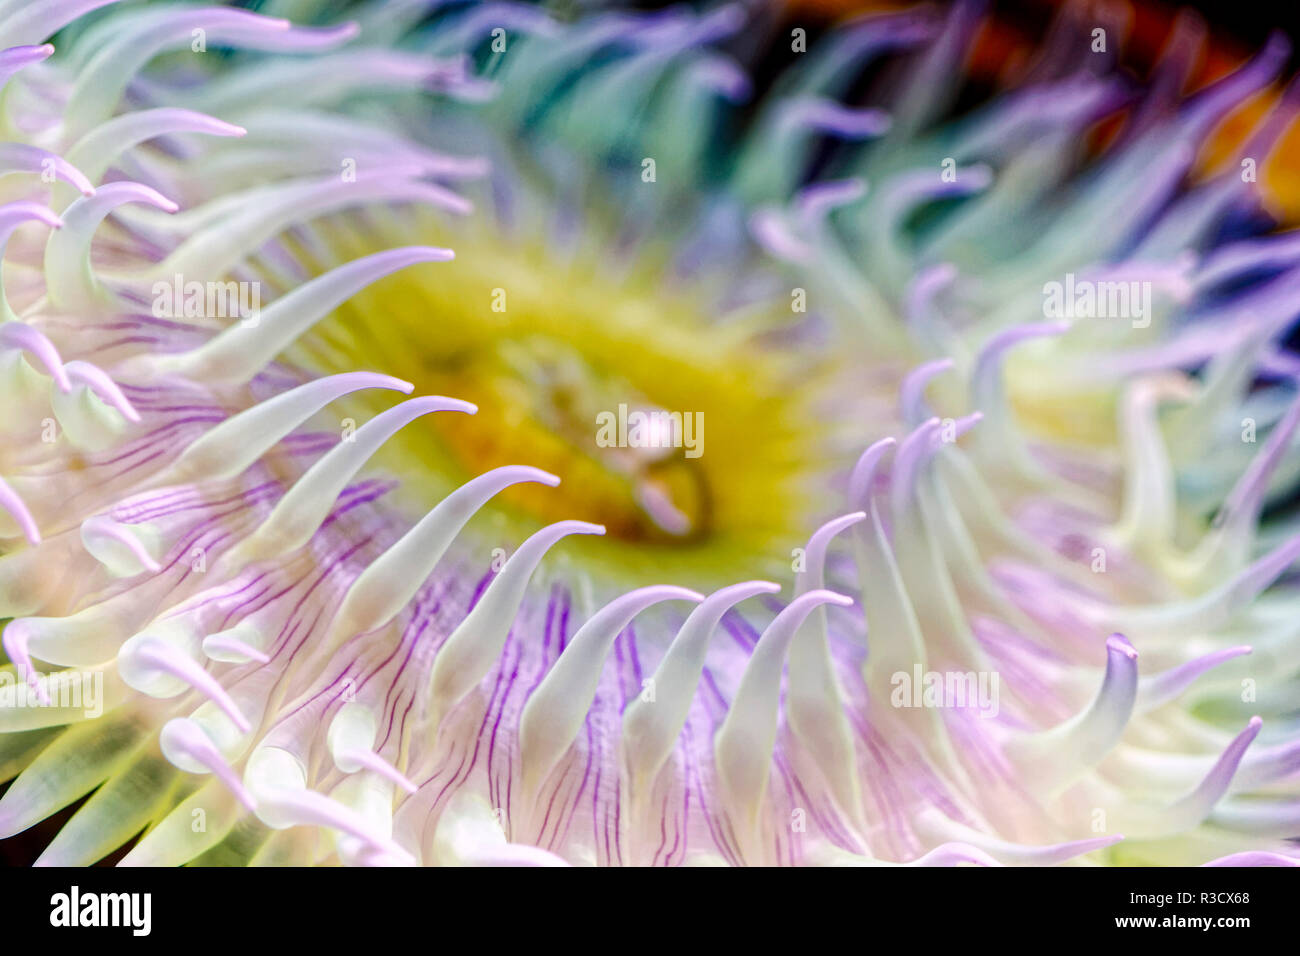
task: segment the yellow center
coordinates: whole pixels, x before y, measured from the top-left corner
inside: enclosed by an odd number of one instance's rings
[[[397,472],[414,507],[427,508],[464,480],[501,465],[530,464],[561,476],[560,488],[518,485],[495,499],[491,510],[523,531],[556,520],[576,518],[606,525],[605,541],[574,542],[571,547],[611,571],[707,584],[751,573],[774,573],[809,532],[809,494],[826,476],[813,471],[826,460],[805,384],[818,375],[756,337],[756,318],[727,324],[710,316],[703,292],[670,287],[652,256],[643,257],[641,271],[615,272],[604,249],[559,255],[541,242],[515,241],[468,223],[449,233],[430,221],[400,241],[452,246],[456,261],[404,270],[356,296],[301,343],[295,359],[321,373],[371,368],[412,381],[417,395],[449,395],[478,404],[478,415],[433,414],[407,427],[385,449],[384,465]],[[332,251],[343,261],[374,251],[374,240],[345,227],[327,232]],[[392,401],[369,397],[357,416],[358,423]]]

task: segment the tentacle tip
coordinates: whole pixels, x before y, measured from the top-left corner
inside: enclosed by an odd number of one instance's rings
[[[1290,54],[1292,43],[1285,31],[1279,29],[1271,32],[1266,42],[1265,54],[1274,57],[1284,57]]]
[[[553,474],[531,466],[519,466],[524,468],[529,473],[529,477],[523,480],[530,481],[552,487],[556,487],[561,484],[561,480],[559,476]]]
[[[30,654],[28,653],[26,636],[19,621],[12,621],[5,629],[0,637],[0,645],[8,655],[16,670],[44,706],[49,706],[50,702],[48,695],[38,680],[32,665]],[[4,827],[0,826],[0,832]]]
[[[415,257],[417,261],[437,262],[442,261],[452,261],[455,257],[455,251],[448,248],[432,246],[413,246],[405,250]]]
[[[52,701],[43,685],[40,682],[36,675],[31,669],[30,660],[27,665],[27,670],[26,681],[30,689],[35,695],[42,706],[52,706]]]
[[[853,606],[854,600],[847,595],[825,589],[819,589],[805,593],[802,597],[812,605],[819,604],[830,604],[842,607]]]
[[[1123,654],[1130,660],[1136,660],[1139,656],[1138,652],[1122,633],[1113,633],[1108,638],[1106,644],[1108,650],[1113,650]]]

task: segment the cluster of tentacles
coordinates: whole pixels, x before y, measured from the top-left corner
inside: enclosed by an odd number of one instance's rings
[[[1300,650],[1297,529],[1260,523],[1266,501],[1296,477],[1300,366],[1276,345],[1298,312],[1300,243],[1253,226],[1254,195],[1237,167],[1191,184],[1195,147],[1228,111],[1273,80],[1285,56],[1281,43],[1193,98],[1180,95],[1197,31],[1178,35],[1147,90],[1126,87],[1071,14],[1022,85],[958,122],[942,122],[978,14],[970,8],[872,18],[831,31],[781,76],[717,163],[715,130],[749,83],[723,46],[747,26],[743,9],[596,14],[563,24],[531,6],[404,3],[359,5],[354,24],[307,27],[241,9],[156,6],[90,14],[107,0],[0,0],[4,279],[0,311],[0,617],[4,618],[0,724],[0,836],[12,836],[85,797],[40,862],[89,864],[136,838],[126,864],[787,864],[1143,862],[1295,862],[1300,742],[1291,732]],[[500,562],[475,516],[520,483],[556,487],[561,478],[521,461],[472,477],[414,518],[389,503],[400,481],[366,465],[425,416],[473,415],[476,406],[452,397],[410,397],[342,432],[329,408],[415,386],[379,371],[325,371],[297,353],[348,300],[401,269],[436,277],[464,217],[507,232],[531,216],[553,231],[555,248],[614,207],[625,229],[610,268],[646,248],[670,249],[663,282],[687,271],[713,295],[715,321],[805,291],[814,316],[792,315],[769,349],[849,356],[848,369],[817,384],[821,414],[836,418],[826,462],[808,465],[811,533],[786,584],[746,580],[706,594],[669,584],[617,593],[599,565],[546,559],[565,537],[605,530],[578,519],[543,525]],[[1150,321],[1043,322],[1042,287],[1067,273],[1152,283]],[[254,320],[155,314],[156,282],[260,281],[279,292]],[[900,705],[898,675],[995,675],[998,707]],[[872,60],[888,52],[905,65],[880,103],[842,104]],[[51,671],[103,680],[102,714],[60,698]],[[1286,99],[1242,152],[1260,158],[1291,116]],[[1085,137],[1099,118],[1124,110],[1122,134],[1094,154]],[[646,157],[658,161],[655,189],[640,178]]]

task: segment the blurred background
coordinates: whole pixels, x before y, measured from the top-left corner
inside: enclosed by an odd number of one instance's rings
[[[1091,12],[1107,21],[1117,17],[1129,25],[1119,45],[1119,61],[1138,78],[1146,76],[1165,48],[1180,18],[1186,27],[1199,23],[1206,36],[1204,52],[1186,93],[1191,93],[1237,67],[1262,46],[1272,32],[1286,33],[1292,44],[1288,81],[1300,68],[1300,3],[1262,3],[1251,0],[1206,0],[1180,4],[1122,0],[1095,2],[1063,2],[1059,0],[985,0],[986,18],[967,63],[972,82],[968,100],[991,94],[1011,80],[1041,44],[1055,18],[1070,7],[1085,18]],[[1271,214],[1286,224],[1300,223],[1300,123],[1294,123],[1262,168],[1260,177]],[[920,4],[871,0],[788,0],[772,4],[786,20],[808,23],[810,34],[839,20],[873,12],[905,9]],[[1267,94],[1259,96],[1232,115],[1206,144],[1200,161],[1207,171],[1226,158],[1232,146],[1239,144],[1281,93],[1285,83],[1279,83]]]

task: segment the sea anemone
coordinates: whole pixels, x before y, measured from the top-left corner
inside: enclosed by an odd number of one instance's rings
[[[97,0],[0,0],[4,284],[0,296],[0,621],[1,838],[15,835],[80,801],[37,862],[88,865],[128,846],[122,864],[799,864],[1296,863],[1300,754],[1293,707],[1300,668],[1300,530],[1275,503],[1299,474],[1300,365],[1281,344],[1300,307],[1300,245],[1263,215],[1253,172],[1295,113],[1286,94],[1225,168],[1203,172],[1196,151],[1223,116],[1276,80],[1289,51],[1279,36],[1239,70],[1184,96],[1202,30],[1185,17],[1149,80],[1116,66],[1123,23],[1069,7],[1038,58],[977,109],[953,109],[981,11],[973,4],[861,17],[818,35],[745,4],[639,12],[408,0],[359,4],[269,3],[265,11]]]

